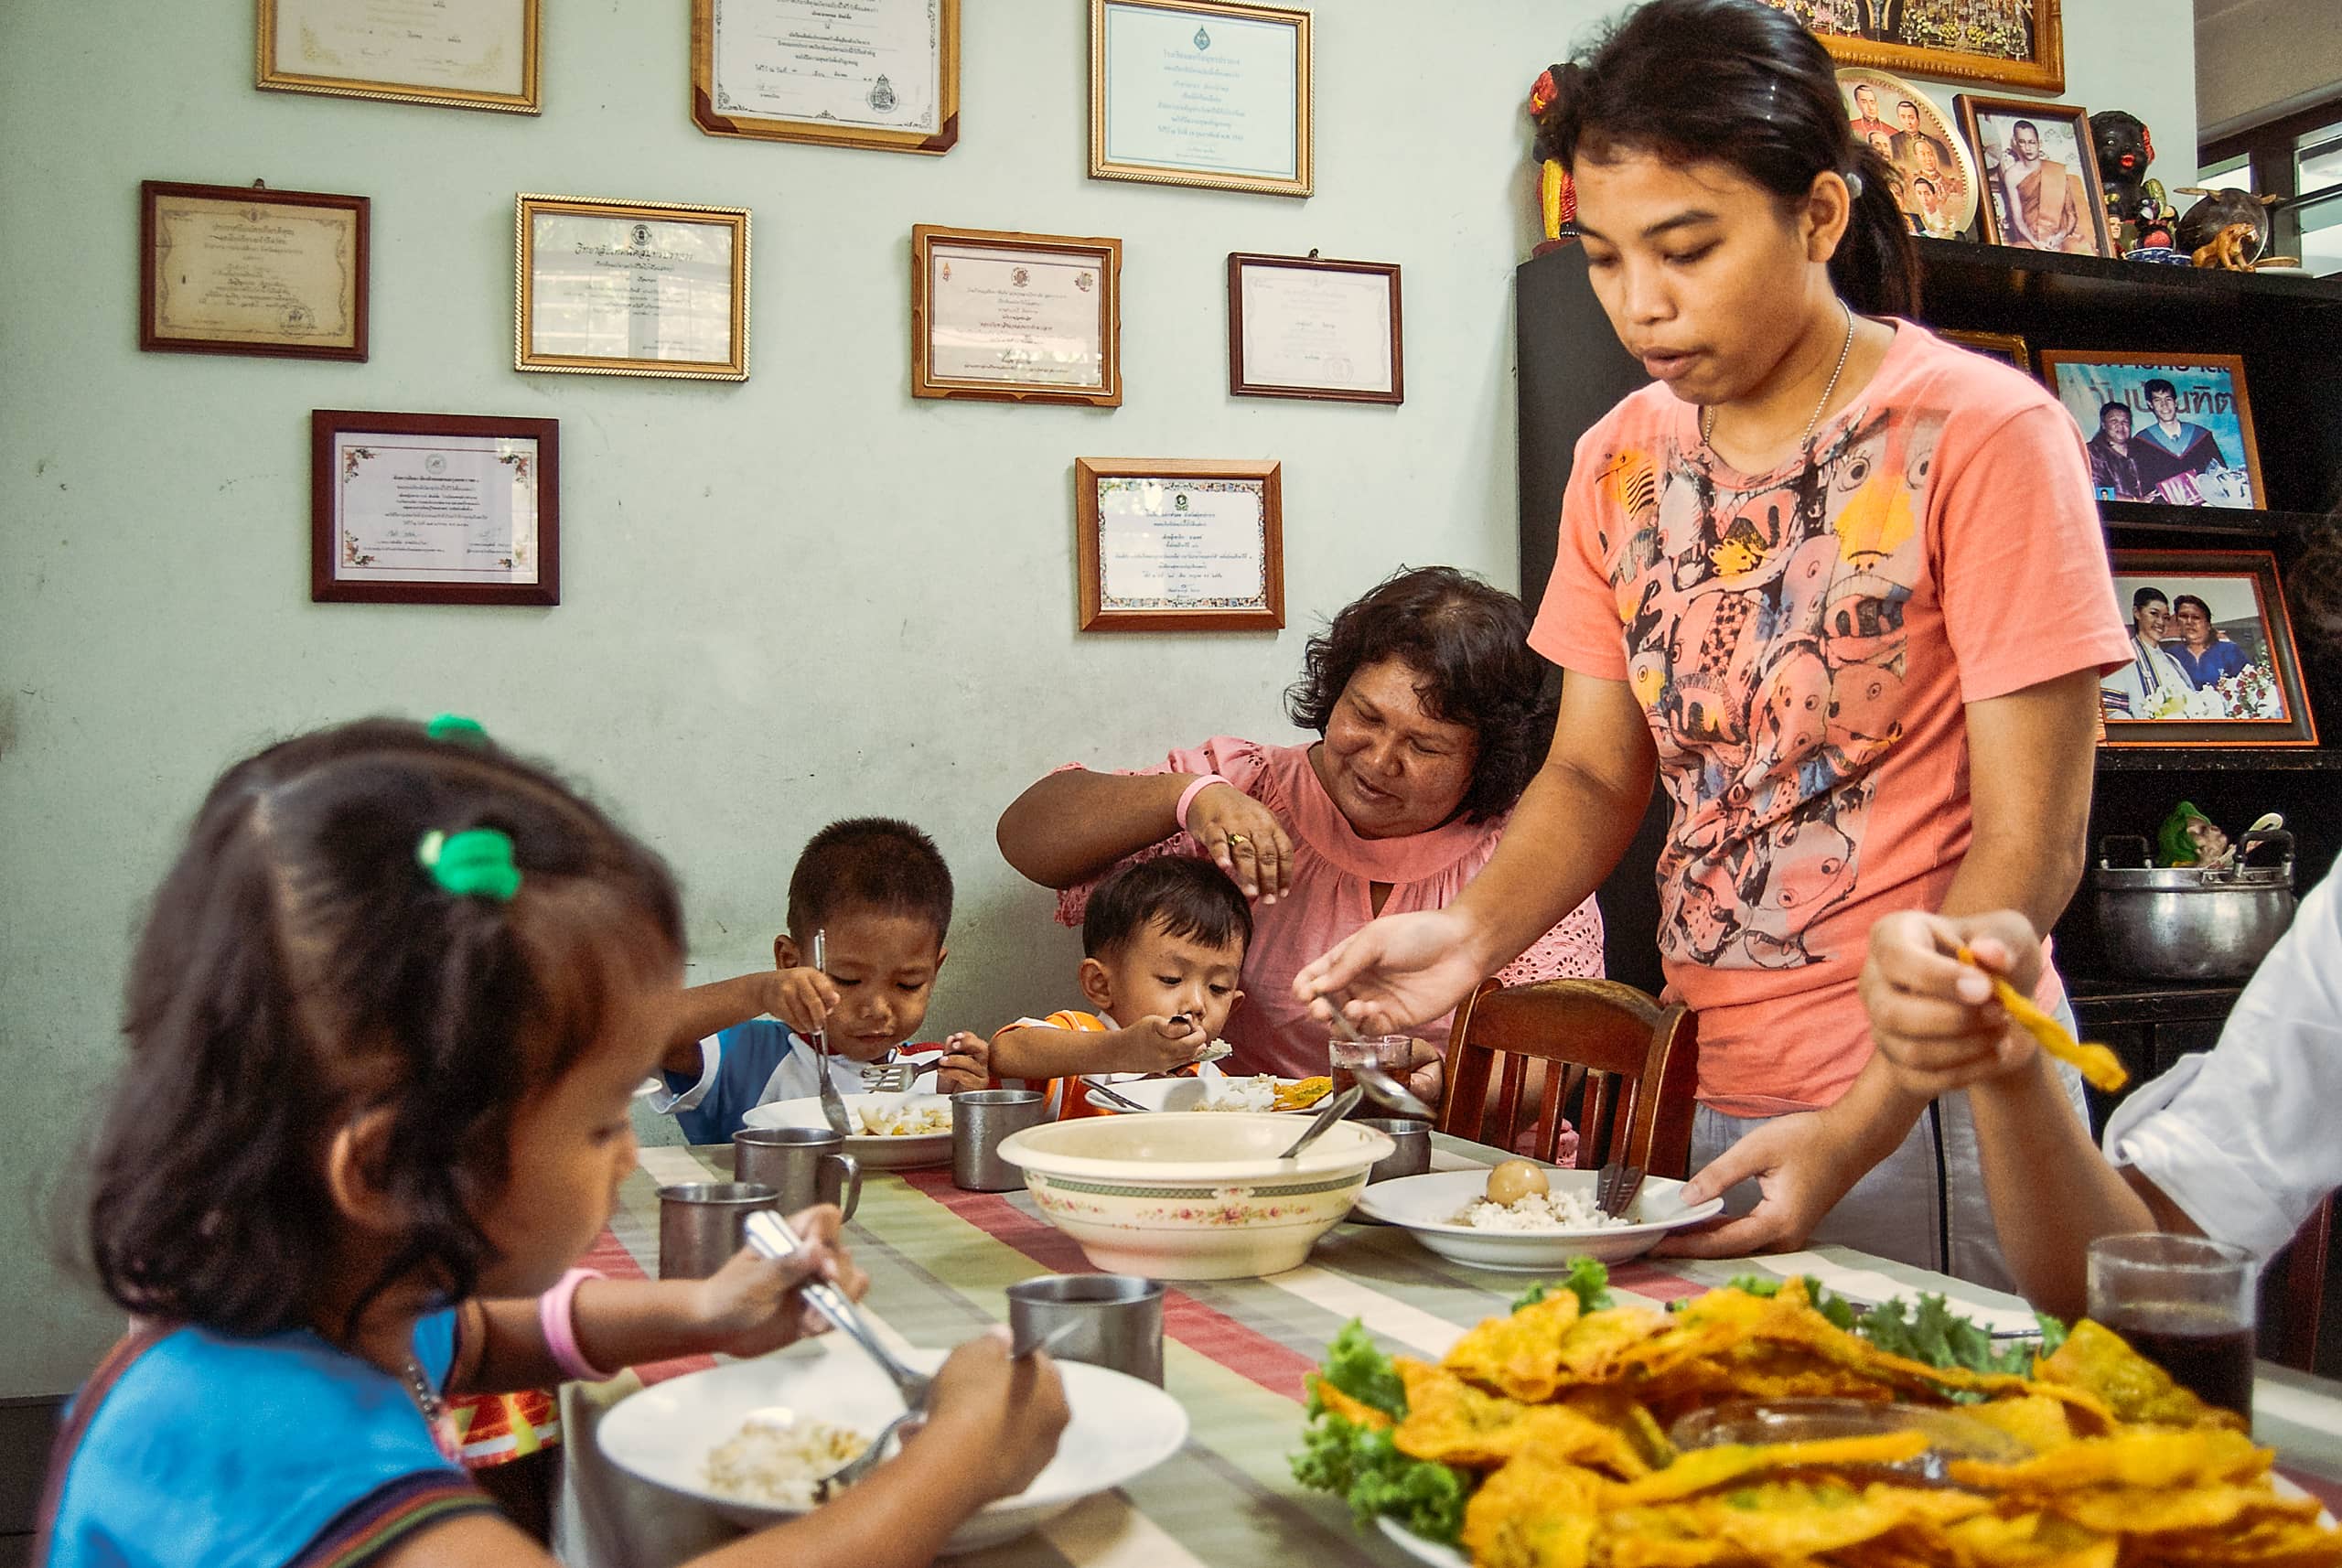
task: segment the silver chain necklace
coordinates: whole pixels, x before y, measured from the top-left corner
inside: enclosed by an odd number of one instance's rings
[[[1849,359],[1855,333],[1855,318],[1852,310],[1842,303],[1847,319],[1845,335],[1840,356],[1823,392],[1799,439],[1800,449],[1809,444],[1820,419],[1833,395]],[[1703,445],[1711,446],[1714,409],[1713,405],[1703,405],[1700,418],[1700,432]]]

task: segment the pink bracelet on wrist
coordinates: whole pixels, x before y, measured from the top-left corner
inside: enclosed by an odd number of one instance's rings
[[[1206,789],[1214,785],[1228,784],[1234,788],[1229,780],[1214,772],[1193,778],[1178,798],[1175,810],[1175,818],[1178,830],[1183,832],[1187,831],[1186,820],[1189,809],[1198,795]]]
[[[540,1298],[540,1324],[548,1349],[556,1366],[570,1379],[589,1381],[605,1381],[616,1373],[595,1367],[585,1356],[576,1337],[574,1319],[574,1296],[584,1281],[604,1277],[596,1271],[575,1267]]]

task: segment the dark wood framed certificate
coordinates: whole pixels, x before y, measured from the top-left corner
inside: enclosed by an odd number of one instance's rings
[[[141,186],[140,345],[143,349],[360,360],[368,359],[369,200],[366,197],[226,186],[145,181]]]
[[[257,0],[256,85],[263,89],[532,114],[539,113],[539,0]]]
[[[1214,0],[1090,0],[1090,176],[1105,178],[1307,197],[1314,188],[1311,15],[1306,10]]]
[[[553,419],[318,409],[312,413],[312,600],[321,602],[553,606],[559,604],[558,499],[558,422]]]
[[[1123,397],[1119,354],[1121,241],[1110,238],[1080,238],[917,225],[912,233],[913,395],[922,398],[956,397],[1119,406]]]
[[[1231,252],[1228,259],[1230,392],[1235,395],[1399,403],[1403,402],[1401,270],[1397,264]]]
[[[704,134],[936,155],[947,152],[958,140],[961,0],[693,0],[692,118]]]
[[[750,215],[747,209],[620,201],[522,193],[515,209],[515,366],[516,370],[741,381],[747,379]]]
[[[1274,461],[1079,458],[1074,467],[1081,630],[1276,630],[1284,625],[1280,465]]]

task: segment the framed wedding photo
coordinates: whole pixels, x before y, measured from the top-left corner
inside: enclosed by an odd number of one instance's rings
[[[2114,253],[2087,113],[2079,106],[1959,94],[1954,101],[1963,133],[1978,161],[1984,195],[1979,208],[1985,242],[2038,251],[2111,257]]]
[[[539,81],[541,0],[458,0],[452,4],[384,4],[382,0],[257,0],[256,86],[264,89],[532,114],[540,112]]]
[[[2119,605],[2132,621],[2131,663],[2100,678],[2101,712],[2109,746],[2309,746],[2317,743],[2275,560],[2265,551],[2178,551],[2115,549],[2110,553]]]
[[[1400,268],[1397,264],[1236,252],[1228,257],[1230,392],[1233,395],[1397,403],[1404,402]]]
[[[961,0],[692,0],[692,118],[705,134],[934,155],[949,152],[959,137]]]
[[[2065,90],[2060,0],[1962,0],[1957,6],[1941,0],[1767,0],[1766,4],[1797,16],[1838,61],[1950,81],[1977,81],[2057,95]]]
[[[362,361],[368,358],[369,244],[370,201],[366,197],[237,187],[148,181],[141,183],[140,348],[146,350],[266,356]]]
[[[2100,499],[2239,509],[2267,507],[2242,359],[2234,355],[2188,356],[2045,349],[2038,356],[2042,376],[2087,436],[2094,487]]]
[[[1090,0],[1090,176],[1101,178],[1305,197],[1314,189],[1311,16],[1306,10],[1212,0]]]
[[[514,362],[516,370],[739,381],[748,377],[750,213],[744,208],[625,202],[522,193],[516,200]]]
[[[1085,631],[1276,630],[1284,626],[1280,464],[1271,461],[1080,458],[1075,466],[1080,629]]]
[[[558,421],[549,419],[318,409],[312,413],[312,601],[552,607],[559,604],[558,510]]]
[[[914,226],[912,244],[912,392],[919,398],[961,398],[1119,406],[1123,397],[1119,351],[1121,241],[1111,238],[1081,238],[922,225]]]

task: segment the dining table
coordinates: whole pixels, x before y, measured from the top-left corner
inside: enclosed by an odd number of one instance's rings
[[[1377,1530],[1358,1530],[1341,1499],[1301,1487],[1289,1468],[1305,1421],[1305,1379],[1344,1323],[1358,1318],[1385,1350],[1435,1360],[1471,1326],[1505,1312],[1531,1278],[1436,1258],[1402,1229],[1355,1219],[1328,1231],[1301,1267],[1266,1277],[1174,1283],[1165,1296],[1164,1384],[1191,1422],[1184,1448],[1155,1470],[1075,1506],[1020,1540],[951,1560],[975,1568],[1238,1568],[1278,1563],[1408,1564],[1413,1560]],[[1037,1275],[1093,1272],[1076,1242],[1042,1219],[1027,1194],[964,1191],[943,1168],[867,1173],[846,1242],[871,1281],[865,1309],[899,1343],[946,1348],[1006,1320],[1005,1288]],[[570,1568],[665,1568],[739,1535],[707,1507],[618,1470],[595,1444],[599,1416],[641,1387],[715,1364],[697,1358],[630,1369],[606,1382],[564,1387],[564,1477],[555,1512],[555,1551]],[[2014,1296],[1850,1249],[1820,1245],[1804,1251],[1726,1261],[1649,1258],[1611,1268],[1611,1288],[1621,1299],[1663,1305],[1754,1273],[1808,1274],[1855,1300],[1931,1292],[1981,1323],[2023,1322],[2024,1304]],[[2262,1362],[2255,1386],[2254,1435],[2277,1452],[2279,1471],[2342,1515],[2342,1383]],[[656,1276],[661,1186],[731,1179],[730,1145],[645,1147],[586,1265],[615,1278]],[[1504,1153],[1438,1133],[1432,1142],[1434,1170],[1493,1165]],[[778,1354],[861,1354],[834,1333]]]

